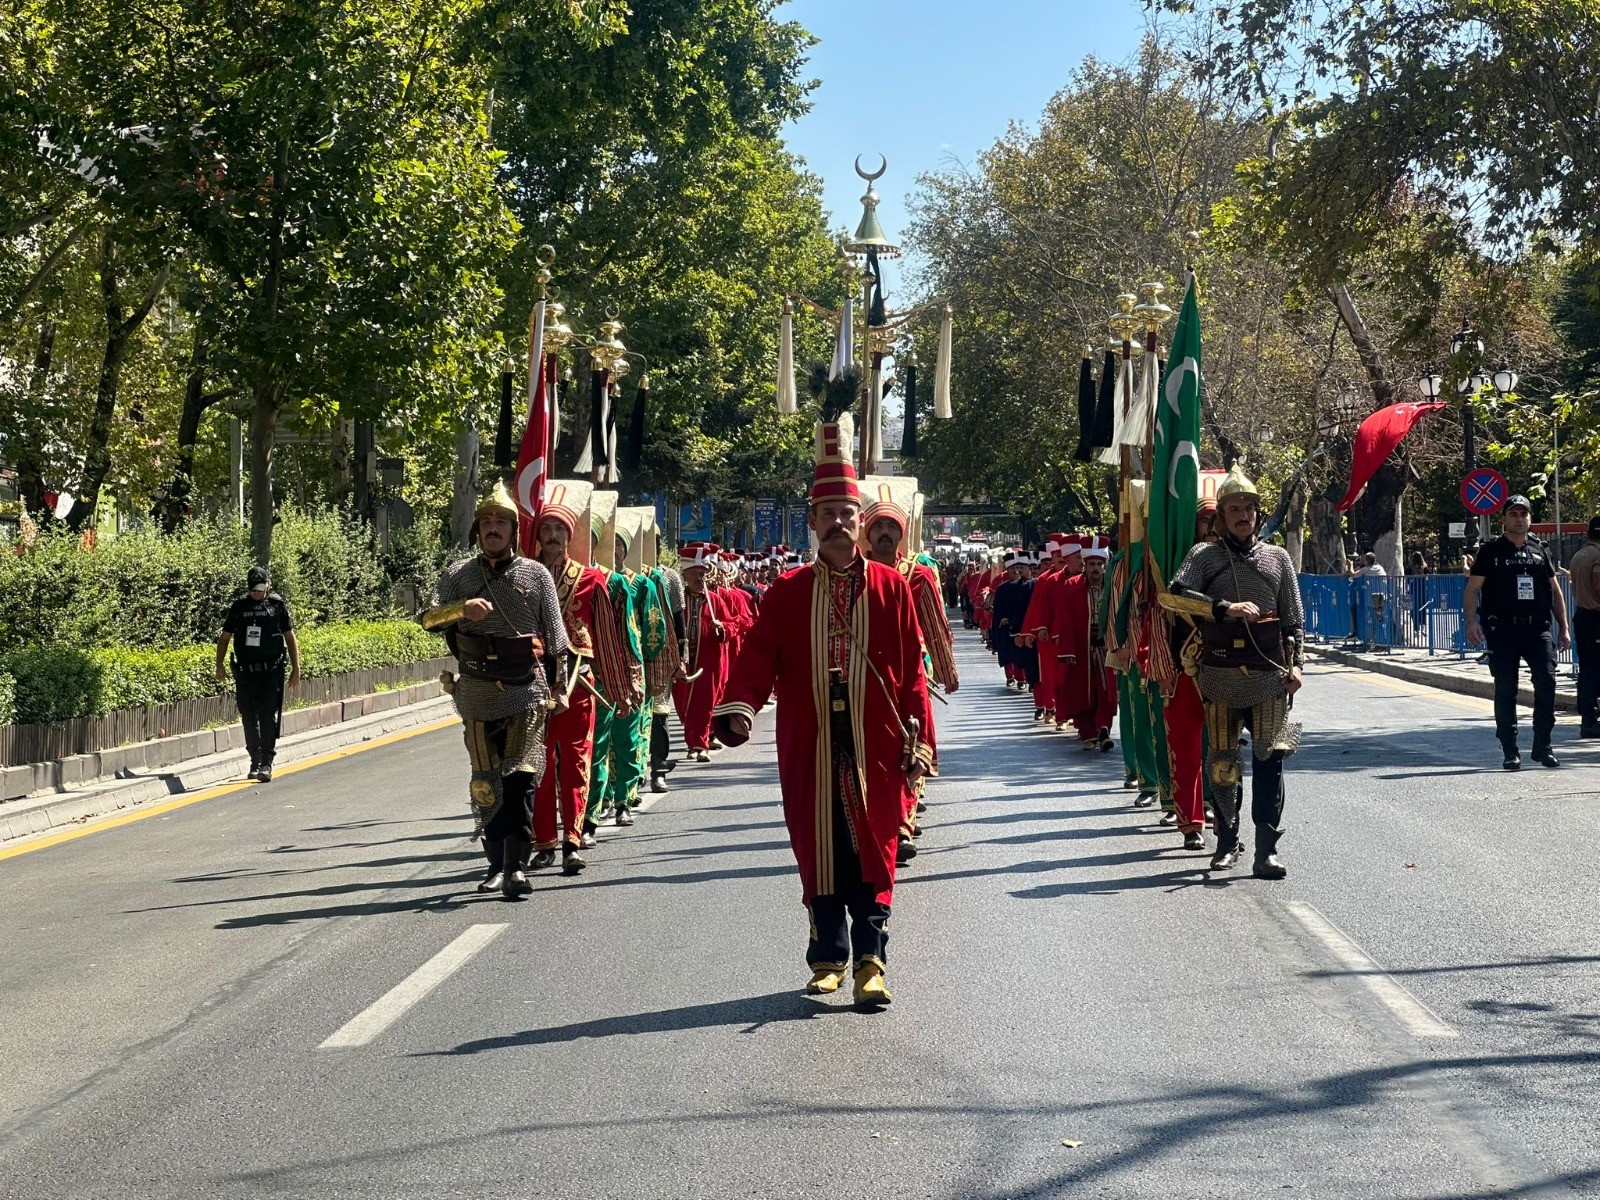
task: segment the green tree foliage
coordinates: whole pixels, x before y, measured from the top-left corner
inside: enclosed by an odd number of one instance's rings
[[[1575,239],[1590,260],[1600,248],[1600,216],[1590,186],[1600,169],[1595,100],[1600,91],[1600,10],[1589,0],[1555,0],[1537,5],[1514,0],[1402,0],[1381,4],[1326,4],[1313,0],[1235,0],[1213,12],[1221,32],[1194,61],[1198,69],[1281,120],[1278,153],[1262,170],[1262,193],[1312,260],[1333,271],[1380,234],[1397,194],[1419,191],[1461,227],[1471,227],[1515,252],[1541,232]],[[1190,12],[1193,0],[1160,0],[1157,7]]]
[[[777,298],[792,288],[835,303],[839,289],[815,180],[783,149],[777,131],[804,107],[806,31],[774,18],[771,0],[451,0],[422,6],[391,0],[321,0],[286,6],[18,0],[0,31],[0,457],[18,469],[28,507],[37,513],[47,488],[81,495],[74,522],[87,523],[103,489],[123,512],[156,509],[169,529],[193,506],[202,513],[228,512],[226,436],[233,415],[245,417],[255,554],[267,556],[276,504],[349,500],[347,421],[376,421],[380,453],[406,460],[406,493],[426,531],[441,523],[462,419],[489,429],[499,363],[523,352],[537,244],[557,245],[559,279],[584,335],[614,308],[653,370],[648,449],[634,488],[739,503],[803,481],[810,425],[771,416]],[[564,410],[572,427],[587,396],[582,355]],[[825,354],[826,333],[802,324],[801,355]]]

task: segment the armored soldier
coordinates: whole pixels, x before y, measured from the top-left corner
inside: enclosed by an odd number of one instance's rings
[[[524,870],[532,845],[532,803],[546,763],[545,733],[548,707],[565,707],[567,642],[552,578],[544,566],[516,553],[518,509],[502,483],[476,510],[474,534],[481,553],[450,566],[435,585],[430,607],[419,618],[424,628],[443,633],[459,665],[460,676],[450,680],[472,768],[469,792],[476,836],[482,838],[489,871],[477,890],[487,893],[498,888],[509,899],[532,891]]]
[[[1167,606],[1213,623],[1201,648],[1198,682],[1206,713],[1208,769],[1213,785],[1217,841],[1210,865],[1216,870],[1230,869],[1238,859],[1242,766],[1239,744],[1241,728],[1250,729],[1254,760],[1251,782],[1255,851],[1253,874],[1262,879],[1283,879],[1288,871],[1277,855],[1284,809],[1283,764],[1295,747],[1299,730],[1287,720],[1291,697],[1301,688],[1303,611],[1296,575],[1286,550],[1257,539],[1261,513],[1257,488],[1236,464],[1217,490],[1222,539],[1193,547],[1173,581]]]

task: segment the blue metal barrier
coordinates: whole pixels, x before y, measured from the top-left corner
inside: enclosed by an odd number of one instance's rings
[[[1461,575],[1398,576],[1367,578],[1300,574],[1299,579],[1306,616],[1306,634],[1309,640],[1358,646],[1381,653],[1403,648],[1465,656],[1480,652],[1465,641],[1463,605],[1466,577]],[[1569,614],[1572,610],[1570,580],[1561,579]],[[1557,655],[1562,664],[1573,662],[1571,649]]]

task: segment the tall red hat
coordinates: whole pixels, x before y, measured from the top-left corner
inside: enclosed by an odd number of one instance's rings
[[[826,501],[846,500],[860,505],[861,498],[857,475],[853,466],[847,459],[849,438],[840,423],[823,422],[816,427],[816,464],[809,502],[813,506]]]

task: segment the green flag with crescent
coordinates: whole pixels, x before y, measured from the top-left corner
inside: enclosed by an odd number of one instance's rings
[[[1201,333],[1195,282],[1192,276],[1183,299],[1156,408],[1146,550],[1159,585],[1165,588],[1194,544],[1200,468],[1199,449],[1201,438],[1200,388],[1202,371]]]

